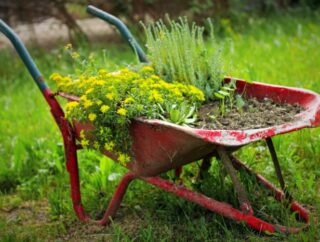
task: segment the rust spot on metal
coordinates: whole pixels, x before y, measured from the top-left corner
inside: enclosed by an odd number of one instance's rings
[[[44,83],[45,83],[45,81],[43,77],[44,76],[40,76],[37,78],[39,82]]]

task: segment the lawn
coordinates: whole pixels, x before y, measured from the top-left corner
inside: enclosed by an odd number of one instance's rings
[[[223,218],[141,182],[137,181],[132,183],[122,205],[110,226],[104,227],[81,223],[76,219],[72,209],[68,181],[63,155],[62,139],[44,100],[18,57],[10,51],[1,49],[0,54],[0,181],[0,240],[5,241],[59,241],[63,240],[78,241],[258,241],[315,241],[320,239],[319,211],[320,207],[320,129],[308,129],[275,137],[274,141],[289,189],[296,199],[307,206],[312,213],[311,227],[298,235],[281,235],[271,236],[255,232],[243,225]],[[320,93],[320,13],[305,12],[298,14],[286,14],[266,18],[248,17],[240,24],[234,24],[228,19],[222,19],[218,24],[219,41],[224,44],[223,55],[228,75],[248,80],[305,88]],[[125,169],[93,151],[80,151],[80,171],[84,204],[91,215],[97,217],[101,216],[114,189]],[[126,45],[105,43],[92,45],[84,44],[79,45],[78,52],[85,57],[93,53],[97,63],[106,66],[109,71],[137,60]],[[266,213],[270,214],[269,221],[276,221],[285,225],[295,225],[296,223],[288,211],[271,199],[264,197],[265,191],[255,186],[251,177],[240,175],[248,191],[258,216],[266,219]],[[44,76],[48,79],[52,72],[71,73],[73,66],[73,62],[64,55],[62,43],[60,48],[48,51],[30,47],[31,53]],[[196,187],[208,195],[220,200],[228,201],[236,206],[236,197],[228,179],[224,183],[218,173],[220,166],[215,159],[210,170],[210,175],[201,186],[192,182],[187,185]],[[261,172],[276,184],[276,178],[265,142],[257,142],[236,153],[253,169]],[[194,163],[185,168],[184,179],[193,178],[198,164]],[[173,177],[169,172],[165,177]]]

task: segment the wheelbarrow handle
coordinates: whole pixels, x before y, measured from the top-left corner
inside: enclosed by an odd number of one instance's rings
[[[43,93],[45,89],[46,90],[50,90],[49,89],[42,76],[42,75],[36,65],[29,53],[28,51],[19,37],[1,18],[0,21],[0,30],[11,42],[30,73],[39,88]]]
[[[148,62],[146,55],[141,47],[131,33],[125,24],[118,18],[106,12],[91,5],[87,5],[87,12],[113,25],[118,29],[122,36],[129,44],[132,48],[137,54],[140,61],[141,62]]]

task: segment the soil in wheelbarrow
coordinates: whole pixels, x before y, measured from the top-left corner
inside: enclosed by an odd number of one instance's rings
[[[276,103],[269,99],[262,99],[264,100],[251,99],[247,99],[243,107],[239,110],[235,105],[232,109],[226,110],[223,116],[219,115],[219,111],[220,105],[218,101],[205,104],[200,109],[198,114],[199,120],[196,124],[196,128],[210,129],[233,130],[243,130],[263,128],[282,124],[295,121],[298,119],[297,114],[303,111],[302,107],[296,104],[292,105],[283,103]]]

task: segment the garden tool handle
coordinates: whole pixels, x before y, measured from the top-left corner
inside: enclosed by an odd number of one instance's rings
[[[146,55],[141,47],[131,33],[125,24],[118,18],[106,12],[91,5],[87,5],[87,12],[113,25],[118,29],[122,36],[129,44],[132,48],[137,54],[140,61],[141,62],[148,62]]]
[[[28,51],[19,37],[1,18],[0,21],[0,30],[11,42],[17,52],[33,78],[39,88],[43,93],[44,91],[45,90],[49,90],[49,89],[42,76],[42,75],[33,60]]]

